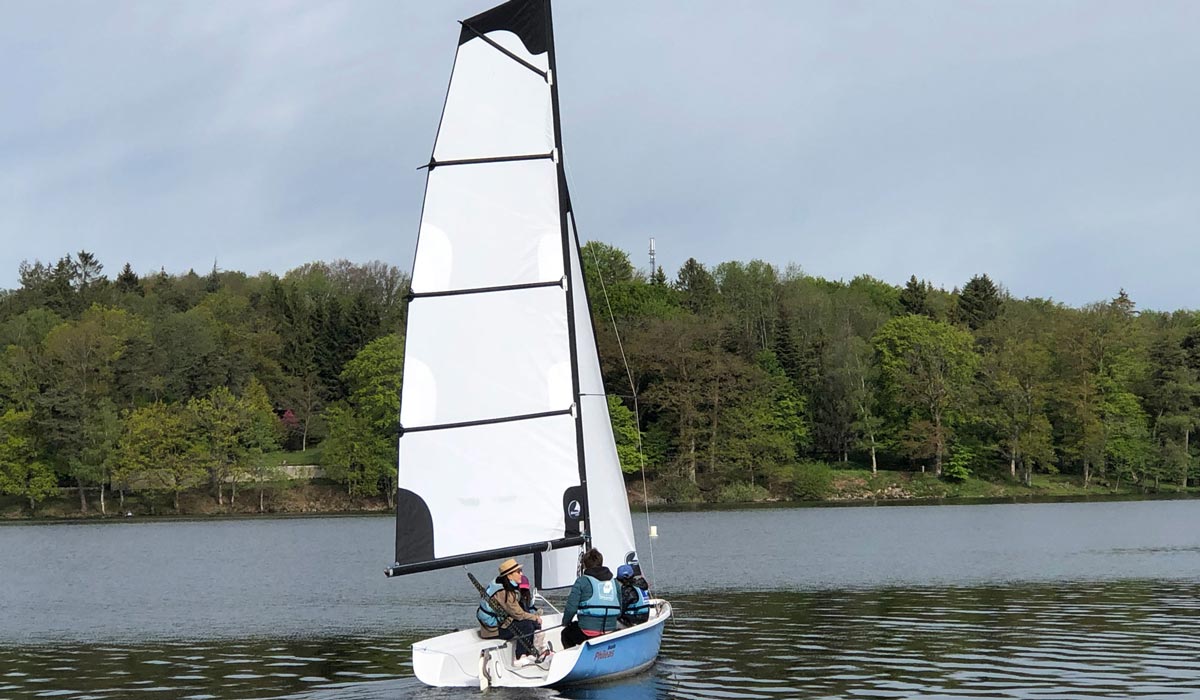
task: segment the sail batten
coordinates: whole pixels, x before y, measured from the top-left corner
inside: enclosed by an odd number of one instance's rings
[[[418,170],[423,169],[433,170],[438,167],[487,164],[531,160],[555,159],[555,155],[553,151],[545,153],[499,156],[468,158],[463,158],[454,160],[440,161],[433,159],[427,164],[419,167]]]
[[[483,425],[530,420],[555,416],[573,414],[574,406],[562,410],[512,416],[506,416],[466,422],[408,427],[402,427],[401,434],[406,433],[439,430],[444,430]]]
[[[490,293],[511,291],[544,287],[564,286],[565,279],[550,281],[477,288],[467,289],[456,289],[410,294],[410,299],[428,298],[432,297]]]
[[[537,67],[521,58],[484,34],[477,29],[467,21],[462,21],[462,26],[473,34],[521,65],[527,68],[545,79],[548,79],[548,72]]]

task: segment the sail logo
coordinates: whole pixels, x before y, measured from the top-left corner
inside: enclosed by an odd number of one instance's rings
[[[602,591],[602,595],[608,596],[614,594],[614,584],[610,581],[603,581],[601,587]]]
[[[567,511],[569,516],[573,519],[577,519],[581,516],[582,507],[579,501],[573,499],[568,505]]]
[[[615,654],[615,644],[611,644],[603,650],[596,651],[594,655],[594,661],[604,660],[613,657]]]

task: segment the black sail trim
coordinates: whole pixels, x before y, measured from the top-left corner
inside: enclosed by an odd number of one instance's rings
[[[545,79],[547,78],[547,72],[540,69],[516,55],[490,38],[470,24],[470,20],[460,21],[460,23],[463,27],[473,33],[473,34],[521,65],[527,68]]]
[[[474,288],[428,292],[412,292],[407,296],[410,301],[415,299],[463,295],[488,293],[563,286],[562,280],[541,282]]]
[[[419,562],[401,564],[397,563],[385,570],[385,576],[392,577],[510,557],[531,554],[582,545],[585,541],[585,537],[579,536],[521,545],[465,554]]]
[[[564,409],[535,413],[459,422],[412,427],[400,427],[401,438],[406,433],[424,432],[494,424],[529,420],[573,414],[574,407]]]
[[[417,170],[426,169],[431,171],[437,167],[497,163],[534,160],[553,159],[553,151],[549,153],[486,157],[440,161],[431,157],[429,163],[418,167]]]
[[[531,54],[538,55],[547,51],[547,28],[549,19],[541,0],[512,0],[475,15],[465,20],[474,28],[485,33],[499,30],[512,32],[517,35]],[[460,45],[474,38],[474,34],[462,30],[459,40]]]

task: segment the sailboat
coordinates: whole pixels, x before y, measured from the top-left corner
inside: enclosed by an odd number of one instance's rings
[[[541,590],[563,588],[575,582],[583,549],[598,548],[609,567],[639,566],[626,492],[610,422],[564,165],[550,0],[512,0],[461,22],[457,53],[433,152],[427,165],[427,181],[411,283],[403,374],[396,509],[395,563],[385,571],[390,577],[521,556],[533,557],[534,585]],[[561,648],[561,614],[543,615],[543,636],[556,652],[546,663],[515,667],[511,642],[480,638],[477,626],[413,643],[413,669],[419,680],[431,686],[544,686],[581,684],[636,673],[654,664],[671,607],[666,600],[652,599],[650,621]]]

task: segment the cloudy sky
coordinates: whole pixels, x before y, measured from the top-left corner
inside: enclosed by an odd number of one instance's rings
[[[1200,308],[1200,40],[1200,3],[1188,1],[854,1],[606,0],[555,4],[564,146],[581,235],[625,248],[642,267],[651,235],[670,277],[689,255],[707,264],[757,258],[835,280],[866,273],[899,285],[913,274],[949,289],[985,272],[1018,296],[1049,297],[1074,305],[1113,297],[1123,286],[1142,309]],[[82,248],[96,253],[112,275],[128,260],[138,272],[228,269],[281,272],[310,260],[379,260],[410,267],[425,177],[414,168],[429,158],[461,20],[493,4],[487,0],[323,2],[0,0],[0,288],[14,288],[21,260],[51,261]]]

